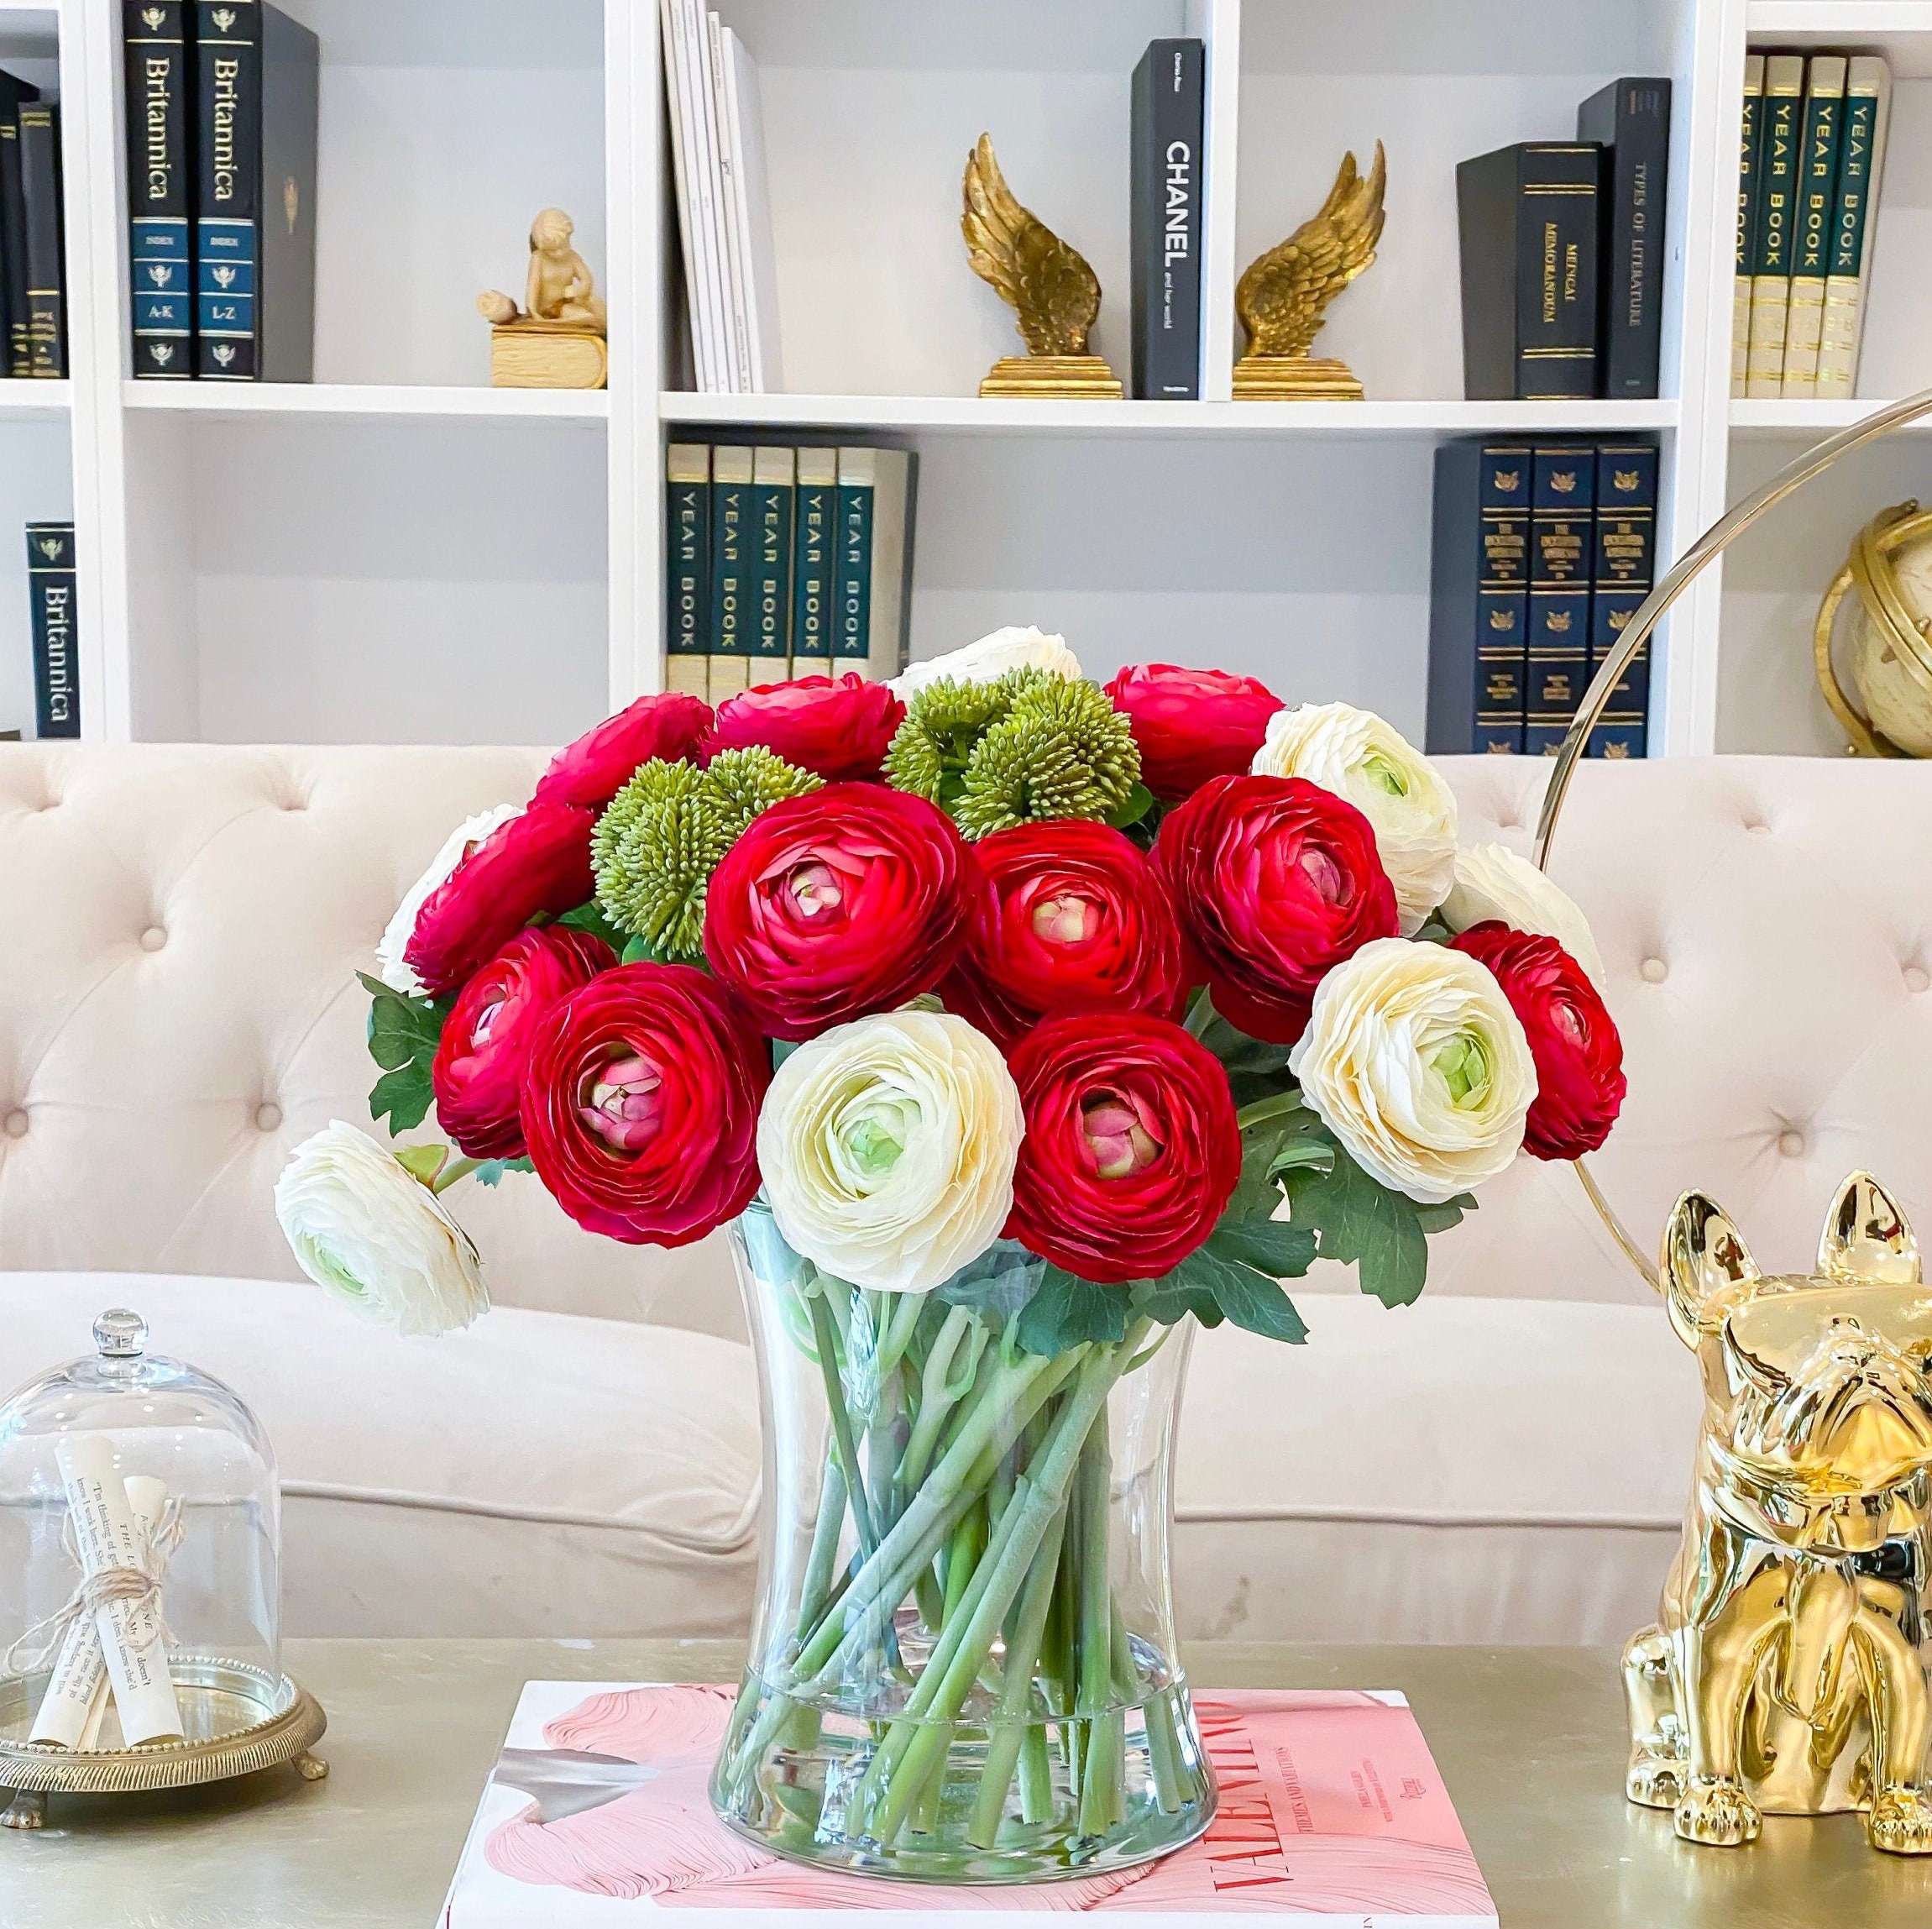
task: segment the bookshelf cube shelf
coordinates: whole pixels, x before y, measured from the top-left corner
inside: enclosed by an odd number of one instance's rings
[[[1450,436],[1651,432],[1662,448],[1661,549],[1668,561],[1743,487],[1859,406],[1730,401],[1728,360],[1740,87],[1746,45],[1851,45],[1888,55],[1896,90],[1861,393],[1904,392],[1932,379],[1921,326],[1932,177],[1932,0],[1366,0],[1346,10],[1277,0],[713,0],[758,65],[772,199],[783,394],[693,393],[654,6],[639,0],[280,0],[322,43],[317,381],[284,388],[128,380],[118,0],[0,1],[0,62],[56,87],[64,108],[71,381],[0,383],[0,518],[72,512],[79,532],[84,728],[92,736],[513,741],[560,737],[662,679],[663,454],[669,440],[895,443],[922,456],[912,640],[927,655],[1010,620],[1061,627],[1095,670],[1144,657],[1235,663],[1294,696],[1348,697],[1419,731],[1425,684],[1432,450]],[[1462,399],[1453,165],[1515,139],[1568,137],[1578,102],[1618,74],[1668,74],[1674,86],[1661,396],[1648,402],[1494,403]],[[1149,39],[1179,34],[1207,44],[1202,400],[1187,402],[981,401],[978,378],[1016,343],[1009,314],[966,267],[957,228],[961,168],[976,134],[991,131],[1015,192],[1089,256],[1106,291],[1095,347],[1127,368],[1129,76]],[[1802,542],[1788,516],[1679,605],[1658,659],[1652,742],[1668,752],[1831,747],[1809,691],[1809,620],[1851,528],[1883,501],[1932,494],[1932,438],[1909,438],[1849,475]],[[1318,351],[1347,358],[1368,385],[1364,404],[1233,402],[1233,283],[1246,262],[1313,212],[1347,147],[1365,161],[1379,137],[1389,150],[1388,224],[1377,265],[1335,303]],[[490,391],[478,290],[517,284],[531,216],[566,207],[612,310],[610,388],[595,394]],[[0,519],[0,703],[26,657],[14,536]]]

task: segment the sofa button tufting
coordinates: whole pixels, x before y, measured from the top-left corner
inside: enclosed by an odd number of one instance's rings
[[[1749,833],[1757,836],[1769,836],[1771,831],[1771,826],[1764,820],[1747,820],[1744,826]]]
[[[167,935],[164,929],[158,925],[152,925],[143,931],[139,941],[141,948],[147,952],[156,952],[164,947],[167,941]]]
[[[26,1136],[29,1125],[29,1119],[27,1111],[22,1109],[13,1109],[8,1113],[4,1120],[4,1131],[8,1138],[18,1139]]]
[[[1803,1155],[1806,1149],[1806,1142],[1803,1134],[1794,1130],[1787,1130],[1780,1134],[1778,1141],[1778,1148],[1781,1155],[1788,1158],[1795,1158]]]
[[[264,1133],[274,1132],[280,1128],[283,1121],[282,1109],[272,1103],[265,1103],[258,1107],[254,1115],[256,1126]]]
[[[1903,972],[1903,981],[1907,989],[1913,993],[1923,993],[1932,985],[1932,978],[1924,968],[1915,965],[1906,967]]]
[[[1663,983],[1668,976],[1668,966],[1662,957],[1652,957],[1643,960],[1641,966],[1641,975],[1646,982],[1654,984]]]

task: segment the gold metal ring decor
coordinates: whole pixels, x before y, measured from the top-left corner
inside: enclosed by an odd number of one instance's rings
[[[1625,1790],[1631,1801],[1672,1810],[1678,1837],[1729,1847],[1756,1840],[1763,1815],[1863,1811],[1872,1846],[1896,1854],[1932,1854],[1932,1809],[1924,1776],[1932,1701],[1919,1650],[1927,1602],[1926,1549],[1932,1541],[1932,1312],[1914,1237],[1893,1201],[1869,1174],[1848,1177],[1828,1213],[1814,1276],[1762,1276],[1735,1224],[1703,1194],[1685,1193],[1671,1214],[1654,1271],[1581,1161],[1576,1168],[1593,1204],[1640,1274],[1662,1292],[1674,1330],[1698,1354],[1707,1396],[1692,1500],[1656,1624],[1632,1638],[1623,1661],[1632,1744]],[[1592,682],[1553,768],[1537,831],[1537,862],[1545,868],[1575,764],[1612,691],[1662,616],[1700,572],[1748,527],[1848,453],[1932,411],[1932,390],[1883,408],[1813,448],[1731,509],[1699,538],[1642,605]],[[1883,608],[1872,566],[1901,536],[1902,521],[1882,517],[1861,536],[1850,569],[1868,611]]]
[[[1932,757],[1932,605],[1921,613],[1914,603],[1928,600],[1915,577],[1923,559],[1932,559],[1932,514],[1909,501],[1881,511],[1861,530],[1820,606],[1814,632],[1814,665],[1821,692],[1857,755]],[[1846,613],[1842,645],[1851,690],[1848,691],[1834,661],[1840,611]],[[1902,581],[1901,565],[1912,573]]]

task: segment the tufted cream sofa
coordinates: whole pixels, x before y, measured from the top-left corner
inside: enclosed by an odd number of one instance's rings
[[[757,1488],[755,1397],[725,1257],[716,1240],[673,1255],[587,1239],[526,1178],[458,1195],[500,1309],[464,1335],[406,1343],[363,1329],[297,1277],[272,1219],[270,1187],[291,1145],[332,1116],[367,1123],[359,967],[407,883],[461,816],[528,792],[545,753],[525,749],[92,748],[0,746],[0,1381],[10,1384],[83,1349],[92,1314],[123,1298],[146,1311],[158,1345],[228,1378],[260,1411],[280,1450],[286,1500],[288,1622],[296,1632],[715,1633],[741,1625],[750,1589]],[[1450,1640],[1615,1639],[1649,1612],[1676,1528],[1697,1414],[1694,1371],[1565,1169],[1523,1164],[1435,1252],[1430,1291],[1418,1307],[1389,1313],[1335,1278],[1304,1283],[1311,1345],[1284,1350],[1223,1330],[1196,1346],[1179,1473],[1177,1565],[1184,1629],[1192,1634]],[[1598,1172],[1646,1244],[1678,1190],[1695,1182],[1723,1198],[1767,1261],[1801,1264],[1830,1190],[1854,1164],[1874,1166],[1931,1226],[1932,848],[1924,774],[1908,765],[1734,758],[1588,768],[1561,833],[1556,872],[1593,915],[1626,1043],[1632,1098]],[[1499,836],[1525,847],[1545,768],[1514,759],[1454,766],[1468,842]]]

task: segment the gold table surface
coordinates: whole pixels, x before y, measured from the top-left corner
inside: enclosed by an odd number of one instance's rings
[[[0,1923],[7,1929],[431,1929],[521,1683],[528,1678],[730,1680],[738,1651],[723,1643],[291,1640],[284,1663],[328,1711],[328,1780],[305,1787],[288,1769],[196,1791],[55,1801],[44,1832],[0,1832]],[[1932,1865],[1873,1853],[1851,1816],[1811,1822],[1767,1818],[1761,1843],[1748,1850],[1699,1849],[1676,1840],[1667,1814],[1630,1807],[1620,1797],[1625,1732],[1615,1652],[1605,1649],[1323,1647],[1206,1643],[1188,1650],[1190,1676],[1198,1687],[1261,1685],[1395,1688],[1409,1695],[1509,1929],[1759,1929],[1855,1924],[1862,1929],[1932,1923]]]

